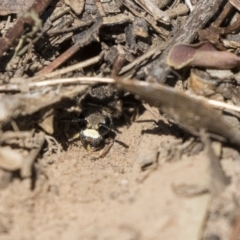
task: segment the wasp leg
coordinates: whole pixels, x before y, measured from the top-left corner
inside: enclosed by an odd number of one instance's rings
[[[114,138],[109,138],[105,141],[107,141],[107,145],[105,146],[103,150],[102,149],[99,155],[98,158],[103,158],[107,155],[114,144],[115,140]]]

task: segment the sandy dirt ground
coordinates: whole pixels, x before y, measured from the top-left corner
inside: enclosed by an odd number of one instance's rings
[[[73,144],[59,156],[55,155],[39,160],[38,169],[35,180],[20,180],[17,176],[8,187],[0,191],[0,239],[8,240],[53,239],[101,239],[132,240],[149,239],[153,240],[162,239],[173,239],[186,240],[201,239],[201,235],[205,239],[229,239],[231,227],[229,223],[230,216],[236,208],[232,200],[234,189],[239,182],[240,163],[231,157],[224,160],[223,165],[228,175],[232,175],[233,183],[224,190],[219,197],[213,199],[209,191],[210,178],[209,167],[209,160],[204,150],[190,156],[186,154],[177,154],[179,140],[172,136],[164,134],[161,128],[154,123],[152,115],[147,111],[130,126],[121,128],[122,134],[118,134],[117,139],[127,144],[130,148],[125,148],[116,142],[108,155],[102,159],[94,160],[95,153],[89,153],[82,147],[80,142]],[[144,161],[154,161],[153,158],[158,158],[158,164],[153,164],[144,171],[140,170]],[[175,149],[172,154],[168,153],[170,149]]]

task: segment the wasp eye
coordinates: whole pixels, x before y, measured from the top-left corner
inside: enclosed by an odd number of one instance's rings
[[[102,123],[99,127],[98,131],[101,136],[102,136],[106,135],[109,131],[109,127],[103,124]]]
[[[103,123],[99,124],[99,128],[98,130],[99,134],[103,136],[107,134],[111,129],[111,121],[109,117],[107,117],[105,118]]]
[[[108,127],[112,126],[111,125],[111,121],[109,117],[106,117],[105,120],[104,125],[106,125]]]
[[[83,119],[83,121],[86,117],[86,113],[83,111],[82,111],[79,116],[79,119]]]
[[[80,128],[86,128],[87,124],[87,121],[83,119],[80,119],[79,124]]]
[[[78,121],[80,128],[86,128],[87,122],[86,118],[85,120],[85,116],[84,112],[80,112],[82,113],[79,115]]]

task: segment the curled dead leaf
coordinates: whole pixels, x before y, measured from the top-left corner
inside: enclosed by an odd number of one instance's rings
[[[196,44],[186,44],[182,43],[174,45],[170,51],[167,60],[168,65],[176,69],[180,69],[187,66],[195,66],[211,68],[224,69],[231,69],[240,66],[240,58],[234,54],[226,51],[219,51],[215,48],[208,42],[203,42]]]

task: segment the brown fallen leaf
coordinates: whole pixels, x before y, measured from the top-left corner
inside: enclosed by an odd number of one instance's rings
[[[234,68],[240,66],[240,58],[234,54],[226,51],[219,51],[215,48],[208,42],[203,42],[196,44],[188,44],[180,43],[173,46],[168,55],[167,60],[167,64],[172,67],[176,69],[180,69],[187,66],[195,66],[211,68],[224,69],[229,69]]]
[[[229,122],[223,117],[222,113],[211,105],[206,100],[202,98],[198,98],[180,91],[178,91],[170,87],[164,86],[157,84],[140,81],[132,80],[124,80],[116,79],[116,81],[120,86],[121,88],[139,96],[142,99],[151,105],[159,108],[166,114],[171,118],[180,126],[189,132],[195,135],[199,136],[200,131],[204,129],[213,137],[219,140],[227,139],[232,144],[240,145],[240,132]]]

